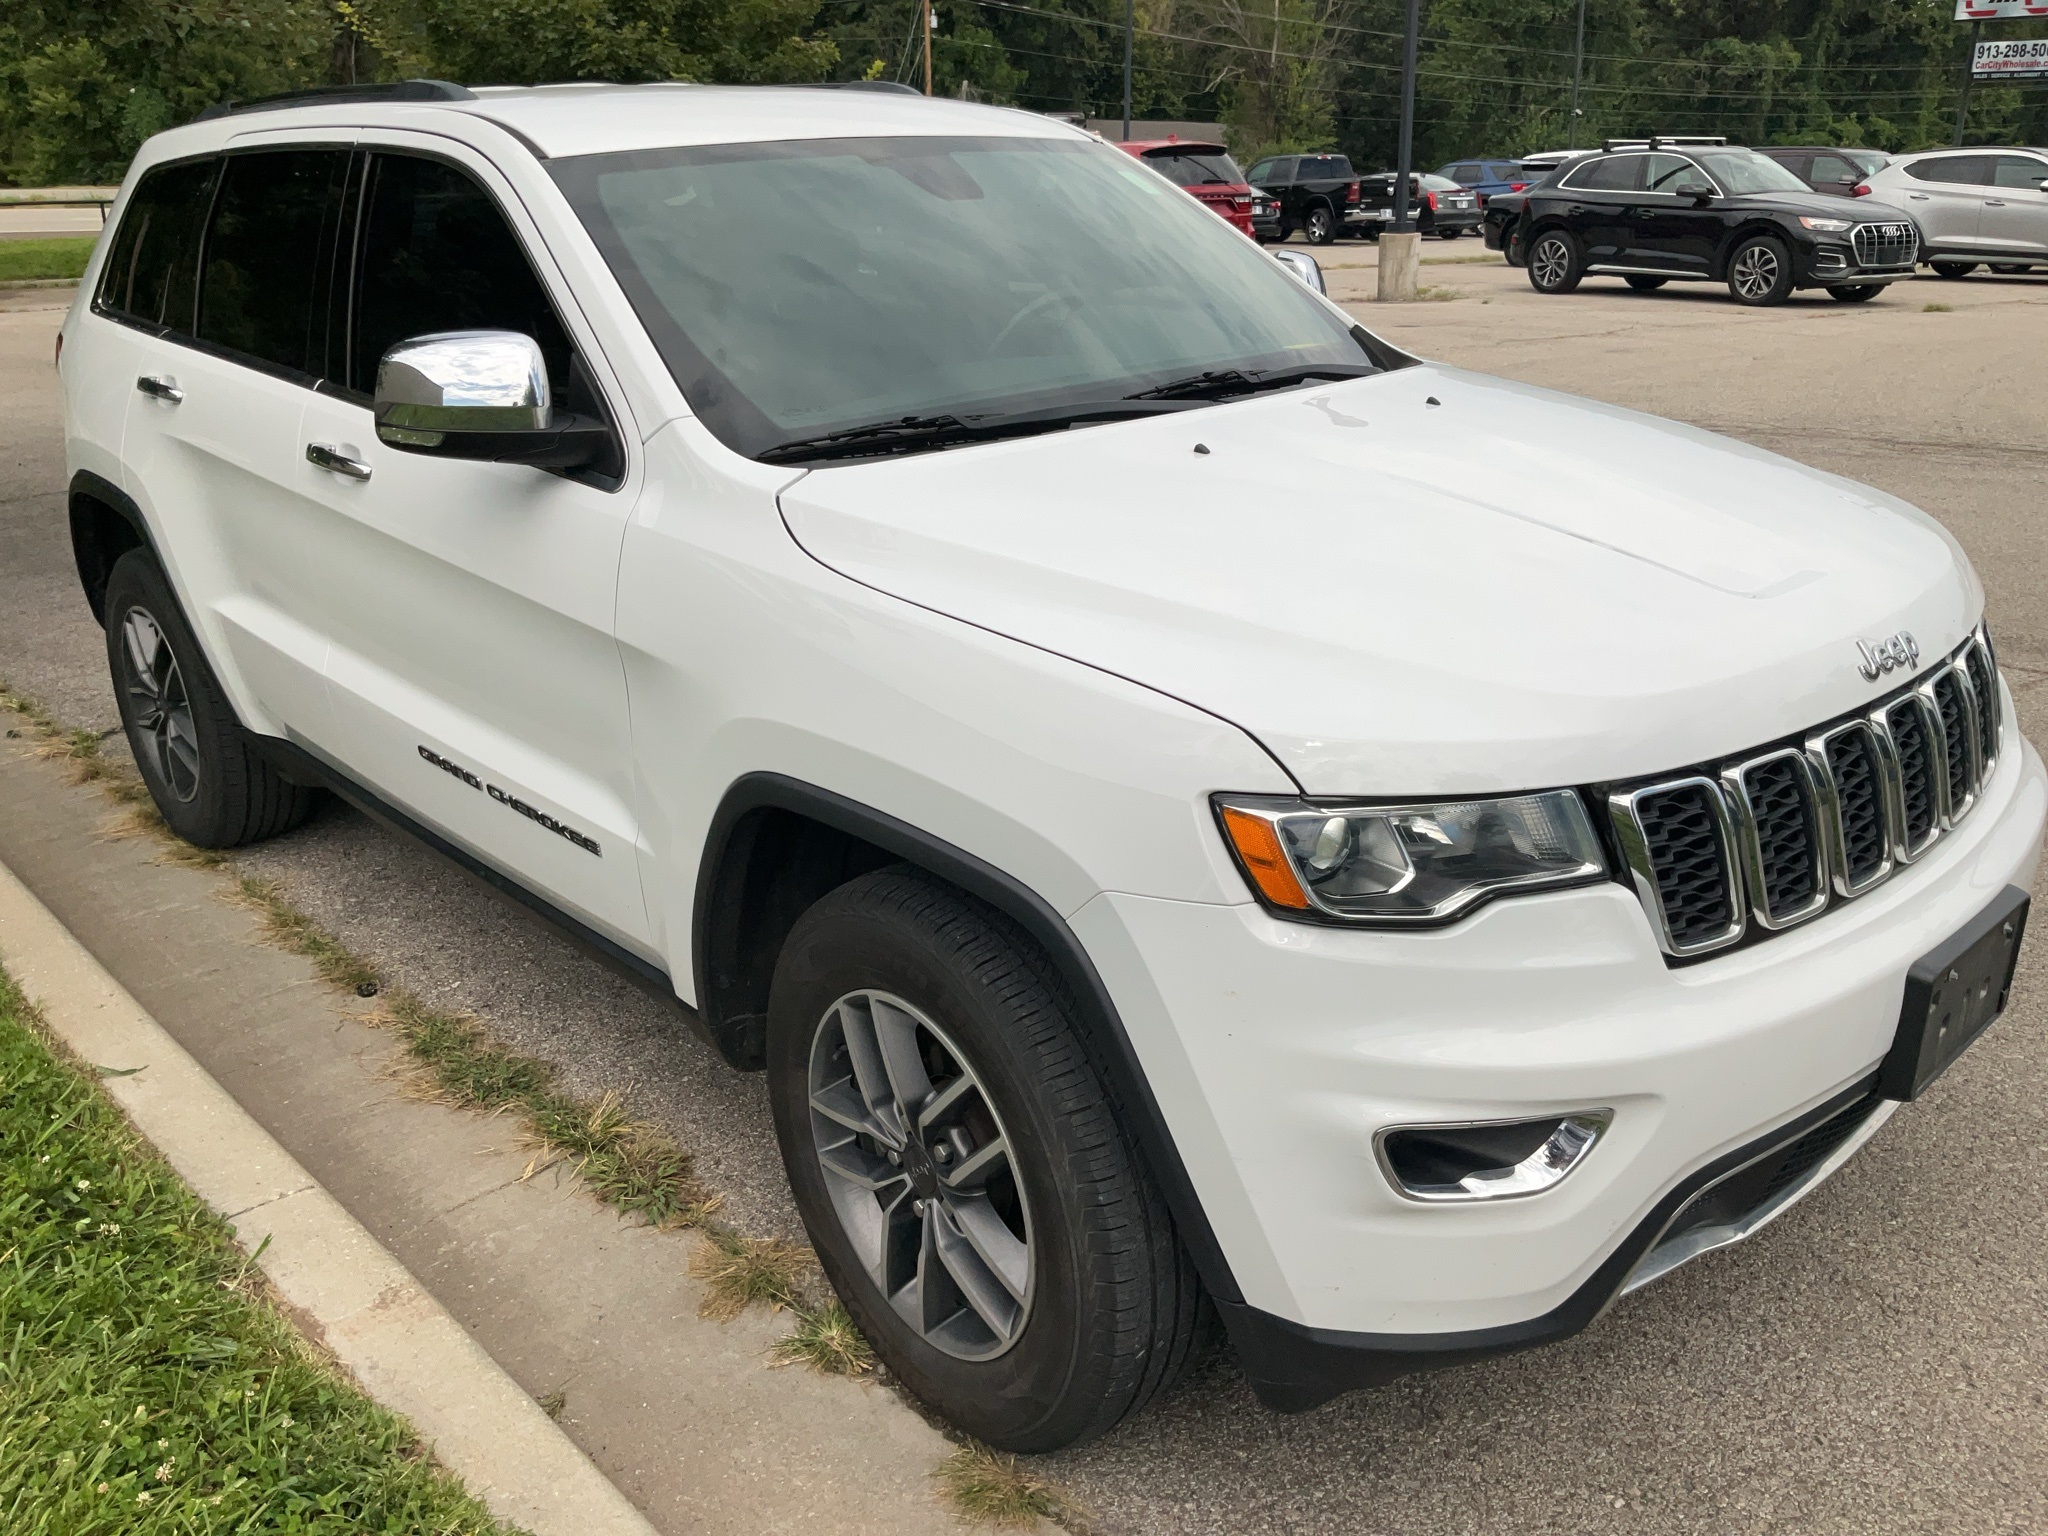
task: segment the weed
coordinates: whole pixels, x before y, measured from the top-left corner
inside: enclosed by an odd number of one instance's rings
[[[1090,1515],[1054,1484],[1025,1470],[1016,1458],[970,1442],[945,1459],[933,1475],[956,1512],[968,1520],[1002,1528],[1027,1529],[1040,1520],[1056,1522],[1072,1530],[1086,1530]]]
[[[1425,286],[1417,287],[1416,300],[1427,302],[1443,302],[1463,298],[1463,291],[1447,286]]]
[[[1931,302],[1923,305],[1922,313],[1949,313],[1953,311],[1953,306],[1945,303]]]
[[[754,1239],[721,1227],[706,1229],[706,1240],[690,1258],[690,1275],[708,1283],[699,1314],[712,1320],[729,1321],[757,1302],[776,1310],[788,1309],[798,1313],[800,1321],[814,1315],[806,1305],[806,1284],[816,1261],[808,1249],[776,1239]]]
[[[281,947],[311,960],[322,978],[338,988],[352,992],[362,985],[377,983],[376,971],[289,903],[276,880],[245,875],[238,880],[238,898],[256,914],[265,934]]]
[[[566,1409],[566,1390],[561,1387],[535,1400],[539,1407],[551,1420],[559,1420]]]
[[[835,1299],[812,1311],[798,1310],[798,1327],[774,1346],[770,1359],[777,1365],[805,1364],[822,1373],[858,1377],[873,1370],[876,1363],[873,1351],[841,1304]]]

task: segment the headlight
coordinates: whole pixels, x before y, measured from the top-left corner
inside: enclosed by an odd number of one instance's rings
[[[1300,800],[1230,797],[1217,801],[1222,825],[1250,884],[1271,908],[1363,923],[1418,924],[1447,921],[1493,895],[1593,882],[1607,876],[1606,860],[1581,798],[1573,791],[1555,791],[1504,798],[1432,804],[1315,806]]]
[[[1801,216],[1800,221],[1803,226],[1811,230],[1828,233],[1845,233],[1853,227],[1851,221],[1833,218]]]

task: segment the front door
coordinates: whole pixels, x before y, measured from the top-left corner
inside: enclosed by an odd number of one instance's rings
[[[2032,155],[2001,153],[1995,157],[1992,180],[1985,199],[1977,240],[1994,261],[2004,258],[2037,261],[2048,259],[2048,193],[2041,190],[2042,183],[2048,180],[2048,162]]]
[[[1712,187],[1711,179],[1689,158],[1660,152],[1647,157],[1644,194],[1635,207],[1629,264],[1699,278],[1710,274],[1724,220],[1711,197],[1703,206],[1693,196],[1678,196],[1674,189],[1685,184]]]
[[[330,640],[326,681],[347,767],[380,794],[613,941],[646,954],[648,926],[641,888],[624,670],[612,631],[620,551],[633,493],[622,452],[605,476],[446,459],[397,450],[377,440],[370,405],[380,358],[397,343],[429,333],[485,328],[530,335],[545,354],[557,408],[621,419],[605,402],[587,360],[594,350],[569,332],[531,254],[541,246],[487,163],[388,147],[366,152],[344,363],[298,423],[296,475],[305,495],[324,509],[300,558],[320,583],[306,598],[309,622]]]

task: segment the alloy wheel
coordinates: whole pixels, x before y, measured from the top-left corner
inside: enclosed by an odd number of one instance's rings
[[[1745,247],[1736,257],[1731,274],[1731,279],[1739,295],[1746,300],[1755,301],[1764,298],[1775,288],[1780,276],[1780,263],[1776,252],[1768,245],[1760,242]]]
[[[199,789],[199,754],[191,706],[178,662],[160,626],[145,609],[132,607],[123,622],[123,640],[128,663],[125,684],[130,716],[164,785],[179,802],[192,802]]]
[[[1540,241],[1528,259],[1531,272],[1539,287],[1550,289],[1560,285],[1564,280],[1570,268],[1570,250],[1561,238],[1553,236]]]
[[[809,1104],[813,1143],[838,1219],[867,1274],[899,1317],[929,1344],[955,1358],[973,1361],[995,1358],[1017,1342],[1030,1313],[1034,1267],[1030,1223],[1006,1131],[983,1084],[961,1051],[930,1018],[901,998],[877,991],[856,991],[837,1000],[818,1023],[810,1053]]]

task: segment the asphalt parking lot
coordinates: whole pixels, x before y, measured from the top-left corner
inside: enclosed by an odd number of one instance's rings
[[[1265,1414],[1226,1357],[1112,1437],[1042,1462],[1115,1532],[2029,1532],[2048,1528],[2048,978],[2039,936],[2027,952],[2011,1012],[1923,1102],[1904,1110],[1842,1174],[1750,1244],[1705,1258],[1622,1303],[1580,1338],[1542,1351],[1353,1396],[1298,1418]],[[1431,302],[1376,306],[1370,246],[1320,247],[1333,295],[1394,342],[1433,358],[1679,418],[1898,493],[1946,522],[1978,564],[2005,667],[2036,742],[2048,710],[2048,546],[2039,525],[2048,471],[2037,384],[2048,345],[2048,279],[1916,280],[1859,307],[1805,294],[1777,311],[1743,310],[1706,285],[1643,295],[1598,278],[1570,297],[1544,298],[1498,261],[1434,260],[1422,269]],[[616,1088],[696,1150],[736,1221],[762,1234],[793,1230],[759,1080],[725,1071],[666,1012],[411,845],[336,807],[305,829],[246,855],[244,867],[282,879],[297,902],[402,982],[438,1002],[476,1009],[507,1042],[555,1061],[583,1092]],[[64,527],[61,431],[49,348],[60,311],[47,293],[0,297],[0,676],[95,730],[115,726],[99,636],[78,596]],[[1516,466],[1476,440],[1443,473],[1511,484]],[[1478,257],[1468,241],[1425,243],[1424,258]]]

